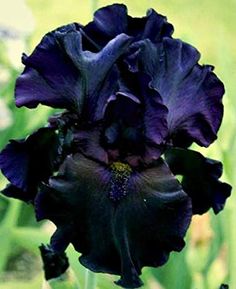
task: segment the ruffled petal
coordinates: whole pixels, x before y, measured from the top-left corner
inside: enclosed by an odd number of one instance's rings
[[[154,42],[158,42],[164,37],[171,37],[173,30],[173,26],[167,22],[166,17],[162,16],[152,9],[148,10],[146,17],[140,18],[133,18],[127,14],[127,7],[122,4],[114,4],[101,8],[95,12],[93,21],[91,22],[83,28],[84,33],[85,33],[84,37],[94,45],[95,50],[105,46],[108,41],[120,34],[123,33],[134,37],[138,40],[147,38]]]
[[[41,200],[36,203],[37,211],[44,211],[44,206],[48,206],[47,212],[44,217],[49,217],[57,224],[57,236],[56,249],[61,247],[60,242],[64,244],[69,238],[76,250],[82,253],[80,260],[83,265],[96,272],[103,272],[121,275],[121,279],[116,283],[126,288],[137,288],[143,284],[139,278],[143,266],[161,266],[167,261],[169,253],[174,250],[179,251],[183,248],[184,244],[183,238],[189,225],[192,213],[190,200],[182,190],[180,185],[171,173],[166,165],[161,159],[143,172],[131,172],[127,165],[115,164],[109,168],[88,159],[82,155],[78,155],[68,157],[61,168],[58,176],[51,178],[49,182],[49,191],[41,191]],[[59,218],[60,212],[66,212],[65,222]],[[119,167],[127,169],[124,175],[119,171]],[[65,229],[68,224],[73,227],[73,231]],[[50,194],[50,203],[47,199]],[[49,206],[53,215],[49,212]],[[64,230],[66,236],[62,235]]]
[[[118,92],[117,94],[112,96],[108,101],[105,112],[104,117],[105,122],[104,143],[108,148],[116,148],[121,150],[125,154],[126,152],[131,150],[134,154],[134,151],[140,151],[140,146],[142,146],[142,119],[140,101],[133,95],[128,93],[122,92]]]
[[[104,7],[96,11],[94,15],[94,20],[84,27],[83,30],[87,36],[94,41],[96,46],[100,48],[104,46],[112,39],[118,35],[126,32],[128,24],[127,9],[125,5],[121,4],[114,4],[109,6]]]
[[[142,34],[142,39],[149,39],[153,42],[157,42],[161,41],[164,37],[171,37],[174,31],[174,29],[173,25],[167,22],[167,18],[166,17],[159,14],[153,9],[149,9],[147,12],[147,16],[146,17],[147,19],[144,30]],[[135,18],[133,18],[132,25],[135,26]]]
[[[26,66],[24,71],[17,81],[16,86],[16,106],[26,106],[30,108],[36,107],[39,103],[53,107],[60,108],[64,108],[77,113],[92,121],[101,117],[102,110],[108,98],[117,86],[118,73],[114,64],[120,56],[125,51],[131,40],[127,35],[120,35],[110,41],[99,53],[93,53],[89,51],[84,51],[82,47],[82,35],[77,29],[77,25],[67,25],[47,34],[29,57],[23,57],[23,62]]]
[[[143,98],[144,110],[144,116],[143,120],[145,129],[145,136],[147,139],[147,141],[151,141],[154,144],[159,145],[163,143],[167,135],[168,131],[168,126],[167,122],[168,110],[164,104],[160,95],[156,89],[150,85],[151,78],[147,75],[144,74],[139,77],[140,89],[140,94]]]
[[[108,104],[106,109],[105,120],[107,120],[108,115],[113,120],[112,124],[106,129],[105,134],[110,143],[115,144],[115,141],[119,140],[120,145],[122,140],[126,139],[121,150],[123,152],[128,151],[130,155],[124,159],[132,166],[137,166],[144,163],[149,164],[154,160],[159,158],[163,151],[165,141],[168,134],[167,118],[168,110],[163,103],[162,99],[156,89],[150,85],[151,78],[147,75],[139,72],[133,73],[123,67],[120,79],[119,91]]]
[[[53,171],[57,157],[59,141],[55,131],[49,128],[42,128],[31,135],[25,140],[16,141],[12,140],[0,154],[0,168],[2,172],[11,183],[3,192],[4,194],[27,201],[31,201],[34,197],[37,191],[37,187],[41,181],[46,181]],[[17,195],[19,192],[19,198]]]
[[[63,39],[66,52],[77,68],[81,76],[78,85],[80,88],[81,93],[80,102],[86,106],[85,110],[82,114],[89,114],[93,121],[97,120],[102,117],[103,110],[108,98],[113,93],[115,88],[117,88],[118,76],[117,70],[114,64],[118,59],[126,50],[132,40],[131,38],[124,34],[119,35],[110,41],[100,52],[96,53],[82,50],[82,35],[77,32],[70,32]]]
[[[143,266],[150,266],[155,267],[163,265],[168,259],[170,251],[180,251],[184,246],[184,237],[191,220],[192,213],[191,206],[191,201],[183,191],[179,183],[173,176],[164,162],[160,159],[153,164],[153,165],[142,172],[135,174],[131,180],[130,189],[126,201],[120,203],[117,207],[114,219],[114,230],[118,249],[121,255],[122,265],[122,274],[118,284],[126,288],[134,288],[133,284],[137,282],[136,274],[139,275]]]
[[[17,79],[15,92],[16,104],[18,107],[25,106],[32,108],[36,107],[39,103],[53,107],[60,108],[65,108],[74,110],[78,107],[77,98],[80,93],[77,83],[79,78],[79,75],[77,69],[60,44],[57,37],[58,33],[66,34],[70,31],[77,31],[77,26],[74,24],[61,27],[45,35],[42,40],[31,55],[28,57],[24,55],[22,60],[26,67],[22,74]]]
[[[193,211],[194,214],[202,214],[212,208],[215,214],[219,213],[224,207],[226,200],[230,195],[231,191],[231,186],[226,183],[220,181],[219,178],[221,177],[223,168],[221,163],[218,161],[203,157],[200,153],[190,150],[181,149],[177,148],[172,148],[174,149],[169,149],[166,153],[166,160],[171,170],[174,174],[183,176],[182,182],[182,186],[184,190],[192,199]]]
[[[164,143],[168,133],[167,119],[168,109],[162,104],[162,99],[157,91],[150,84],[151,78],[143,73],[133,73],[123,67],[121,70],[121,75],[119,85],[119,91],[109,99],[104,115],[105,125],[108,123],[108,127],[105,132],[105,135],[109,144],[115,144],[116,141],[120,143],[126,139],[126,141],[122,150],[125,151],[130,146],[130,152],[133,154],[137,153],[142,156],[146,155],[143,159],[147,159],[147,155],[151,156],[150,152],[155,150],[155,145],[158,152],[152,155],[156,160],[161,154],[161,150],[158,146]],[[153,148],[146,154],[145,146],[153,146]],[[127,141],[129,141],[130,145],[129,146]]]
[[[208,65],[200,66],[198,63],[200,56],[199,52],[193,47],[179,40],[167,38],[164,38],[162,44],[156,45],[147,40],[134,45],[142,47],[138,60],[139,69],[143,70],[152,77],[152,85],[157,89],[161,96],[165,105],[169,109],[168,118],[169,139],[175,146],[186,147],[190,145],[193,141],[202,146],[208,146],[216,139],[216,135],[222,120],[223,112],[222,97],[224,93],[224,88],[223,84],[212,71],[213,67]]]

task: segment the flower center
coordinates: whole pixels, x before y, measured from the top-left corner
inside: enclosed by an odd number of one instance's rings
[[[109,198],[113,201],[116,202],[118,201],[127,195],[127,191],[129,179],[132,172],[132,171],[131,167],[127,164],[120,162],[113,162],[110,167],[111,171],[111,185],[109,194]]]

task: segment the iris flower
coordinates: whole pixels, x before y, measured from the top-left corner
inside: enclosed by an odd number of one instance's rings
[[[25,69],[16,81],[15,100],[18,107],[34,108],[41,104],[64,110],[49,118],[48,124],[23,140],[12,140],[0,154],[0,167],[10,183],[3,191],[4,195],[32,203],[35,209],[37,220],[49,219],[58,227],[51,239],[51,248],[56,252],[63,252],[71,242],[76,250],[81,253],[79,260],[86,267],[93,271],[121,275],[116,284],[126,288],[137,288],[143,284],[139,276],[144,266],[158,267],[166,263],[171,251],[181,251],[185,245],[184,238],[193,214],[203,214],[212,208],[216,214],[222,210],[231,190],[229,185],[218,180],[222,174],[222,164],[188,148],[193,143],[206,147],[216,140],[223,114],[222,97],[224,93],[224,85],[213,72],[213,66],[199,64],[200,54],[196,48],[178,39],[172,37],[173,27],[165,17],[150,9],[144,18],[133,18],[127,15],[127,9],[125,5],[115,4],[96,11],[92,22],[85,26],[75,23],[64,26],[46,34],[30,56],[23,55],[22,59]]]

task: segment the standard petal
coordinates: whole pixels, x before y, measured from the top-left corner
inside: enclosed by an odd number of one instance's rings
[[[104,7],[96,11],[94,15],[94,20],[84,27],[83,30],[88,37],[93,40],[98,48],[104,47],[109,41],[118,35],[122,33],[126,33],[128,25],[128,21],[127,10],[126,6],[122,4],[115,4],[108,6]]]
[[[200,153],[190,150],[175,148],[169,149],[166,153],[166,160],[171,170],[174,174],[183,176],[182,182],[182,186],[185,192],[191,197],[192,201],[193,209],[193,213],[198,214],[202,214],[212,208],[215,214],[219,213],[224,207],[226,200],[230,195],[231,191],[231,186],[226,183],[220,181],[219,178],[221,177],[223,168],[221,163],[218,161],[203,157]]]
[[[145,136],[147,140],[153,142],[153,144],[159,145],[163,143],[167,135],[168,131],[168,125],[167,120],[168,114],[168,110],[164,104],[160,95],[156,89],[150,85],[151,78],[146,75],[142,75],[139,81],[141,83],[140,88],[140,94],[143,98],[144,108],[144,119],[143,119],[145,130]]]
[[[162,104],[162,99],[156,89],[150,86],[151,79],[148,75],[139,72],[135,73],[130,72],[124,67],[120,67],[121,75],[119,85],[119,91],[109,101],[106,108],[105,120],[113,123],[106,132],[108,139],[114,139],[119,137],[118,129],[120,129],[124,138],[127,133],[127,139],[133,139],[137,148],[139,144],[147,143],[151,143],[155,145],[163,144],[168,132],[167,121],[167,117],[168,109]],[[119,127],[122,122],[123,128]],[[134,147],[132,143],[132,150]]]
[[[15,92],[16,104],[18,107],[25,106],[32,108],[36,107],[39,103],[58,108],[66,108],[72,110],[76,110],[78,106],[77,98],[81,94],[77,85],[78,82],[79,74],[71,59],[69,58],[64,49],[60,44],[57,38],[58,33],[66,34],[70,31],[77,31],[77,27],[74,23],[60,28],[45,35],[42,40],[30,56],[23,56],[23,62],[26,67],[22,74],[17,78]]]
[[[144,30],[142,34],[142,39],[149,39],[153,42],[157,42],[161,41],[164,37],[171,37],[174,31],[174,27],[169,22],[168,24],[167,19],[166,17],[159,14],[153,9],[149,9],[147,12],[146,21]],[[132,23],[134,27],[135,25],[135,19],[134,17]]]
[[[190,145],[193,141],[203,146],[208,146],[216,139],[216,135],[222,120],[223,112],[222,97],[224,93],[224,87],[222,83],[212,71],[212,66],[206,65],[202,66],[197,63],[200,57],[199,52],[193,47],[179,40],[167,38],[164,38],[162,44],[156,45],[147,40],[139,43],[139,47],[142,47],[139,57],[139,68],[142,69],[152,77],[152,85],[157,89],[161,96],[165,105],[169,109],[168,118],[169,137],[175,146],[185,147]]]
[[[18,141],[12,140],[0,154],[0,168],[2,172],[10,182],[11,186],[7,187],[3,192],[17,198],[17,193],[23,191],[24,195],[19,195],[19,199],[23,199],[29,201],[33,199],[37,191],[38,184],[42,181],[46,181],[48,177],[52,174],[57,156],[59,143],[58,138],[54,130],[47,128],[42,128],[31,135],[25,140]]]
[[[128,93],[120,92],[110,98],[106,108],[104,118],[105,122],[104,143],[108,148],[115,148],[120,150],[120,152],[124,154],[131,150],[133,154],[134,153],[140,151],[143,145],[142,128],[143,127],[142,120],[142,113],[141,109],[140,102],[134,95]]]
[[[84,105],[85,107],[83,112],[85,119],[87,113],[93,121],[97,120],[102,117],[102,113],[107,100],[117,87],[118,77],[117,69],[115,64],[121,55],[125,52],[132,40],[131,38],[124,34],[120,34],[109,42],[107,44],[102,50],[96,53],[82,50],[82,35],[77,32],[71,32],[64,36],[63,37],[63,42],[67,53],[79,71],[80,77],[78,84],[81,92],[81,96],[79,100],[80,106]]]
[[[74,156],[69,156],[61,168],[58,176],[51,178],[49,182],[50,194],[45,193],[45,199],[51,194],[50,201],[36,202],[37,210],[44,211],[43,206],[49,204],[45,217],[49,217],[57,224],[56,243],[52,240],[52,246],[63,249],[66,240],[70,239],[76,250],[82,253],[80,260],[83,265],[96,272],[112,273],[122,276],[117,284],[127,288],[137,288],[143,284],[139,278],[143,266],[161,266],[167,261],[169,253],[174,250],[179,251],[183,248],[184,244],[183,238],[191,220],[191,202],[187,195],[183,192],[179,183],[170,172],[165,163],[161,160],[157,161],[153,166],[140,173],[132,171],[127,164],[115,163],[109,168],[100,165],[78,154]],[[63,218],[58,218],[61,212],[68,211],[63,224]],[[65,223],[70,224],[70,231],[65,231]],[[63,229],[66,236],[63,237]]]
[[[85,33],[84,37],[93,45],[95,50],[105,46],[107,42],[118,35],[122,33],[135,37],[136,40],[145,39],[149,39],[154,42],[158,42],[164,37],[171,37],[173,30],[173,26],[167,22],[166,17],[162,16],[152,9],[148,10],[146,16],[141,18],[133,18],[127,14],[127,7],[122,4],[113,4],[100,9],[95,12],[93,21],[91,22],[83,28],[84,33]]]

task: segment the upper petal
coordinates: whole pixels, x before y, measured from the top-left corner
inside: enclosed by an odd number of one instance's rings
[[[46,34],[30,56],[23,56],[23,62],[26,66],[22,74],[18,78],[16,82],[15,96],[17,107],[26,106],[30,108],[36,107],[39,103],[58,108],[77,109],[77,98],[80,93],[78,90],[77,84],[79,76],[78,72],[74,64],[58,41],[57,36],[58,32],[65,34],[71,31],[77,31],[77,26],[73,24],[65,26],[61,27],[56,30]]]
[[[138,40],[147,38],[154,42],[158,42],[164,37],[171,37],[173,30],[173,26],[167,22],[166,17],[162,16],[152,9],[148,10],[146,16],[141,18],[133,18],[127,14],[127,7],[122,4],[114,4],[99,9],[95,12],[93,21],[84,27],[83,30],[85,32],[85,36],[94,46],[95,50],[99,49],[105,45],[110,40],[120,34],[124,33],[128,35],[133,36]]]
[[[99,48],[105,46],[107,42],[108,42],[113,38],[122,33],[125,33],[128,25],[127,10],[126,6],[122,4],[114,4],[98,9],[94,14],[94,20],[84,27],[83,30],[90,39],[94,41]]]
[[[104,118],[108,127],[105,132],[105,134],[108,140],[108,143],[112,144],[126,140],[124,144],[123,152],[129,148],[129,153],[133,155],[138,154],[146,160],[149,159],[158,158],[161,153],[160,145],[163,144],[168,133],[167,118],[168,111],[163,102],[161,97],[155,88],[150,85],[151,77],[141,72],[134,73],[127,70],[127,68],[120,66],[119,91],[109,99],[109,101],[106,107]],[[148,158],[147,157],[147,146],[153,146],[152,150],[149,149]],[[156,147],[156,153],[150,153],[155,151],[155,145]]]
[[[97,120],[102,117],[103,110],[107,100],[117,87],[118,78],[117,69],[115,64],[119,57],[126,51],[132,40],[131,38],[124,34],[119,35],[113,39],[100,51],[96,53],[82,50],[82,35],[77,32],[70,32],[62,40],[64,44],[66,52],[77,68],[80,74],[79,85],[81,92],[80,102],[86,106],[84,114],[89,114],[93,120]]]
[[[167,18],[166,17],[159,14],[153,9],[149,9],[147,12],[146,18],[147,18],[142,36],[142,39],[149,39],[153,42],[157,42],[161,41],[164,37],[171,37],[174,31],[174,29],[173,25],[167,22]],[[133,18],[133,24],[135,27],[135,18]]]
[[[117,70],[114,65],[117,60],[126,50],[132,39],[126,35],[120,35],[111,41],[98,53],[83,50],[82,43],[82,35],[77,29],[77,25],[67,25],[47,34],[29,57],[24,56],[23,61],[26,67],[21,76],[17,79],[16,86],[16,106],[36,107],[39,103],[58,108],[64,108],[77,113],[93,120],[101,117],[101,112],[107,99],[112,93],[117,85]]]
[[[157,89],[169,111],[168,116],[168,122],[169,136],[174,145],[184,147],[188,146],[194,141],[200,145],[204,146],[208,146],[216,139],[216,135],[222,120],[223,112],[222,97],[224,93],[224,88],[223,84],[212,71],[212,66],[202,66],[197,63],[200,57],[199,52],[193,47],[179,40],[167,38],[164,38],[161,44],[154,46],[150,41],[146,40],[139,44],[142,48],[139,57],[139,68],[142,69],[152,77],[152,85]]]
[[[166,160],[171,170],[174,174],[183,175],[182,184],[183,188],[186,193],[191,197],[192,201],[193,209],[193,213],[198,214],[202,214],[212,208],[216,214],[220,212],[224,207],[226,200],[230,195],[231,190],[231,186],[226,183],[220,181],[219,178],[221,177],[223,168],[220,162],[208,158],[204,158],[200,153],[190,150],[176,148],[166,151]]]

